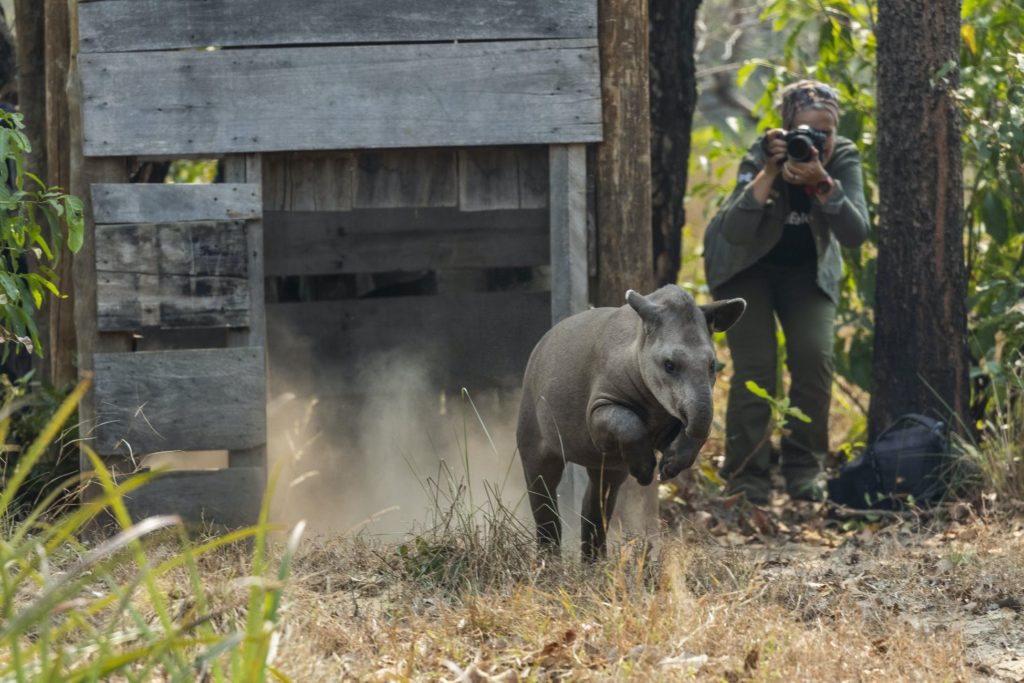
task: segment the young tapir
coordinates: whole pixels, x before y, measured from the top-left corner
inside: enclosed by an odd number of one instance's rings
[[[663,481],[691,466],[710,432],[713,411],[712,396],[716,360],[710,332],[726,330],[739,319],[746,307],[744,299],[733,299],[700,306],[683,289],[670,284],[645,297],[630,289],[626,294],[627,305],[617,308],[595,308],[567,318],[550,329],[535,346],[526,369],[517,430],[517,442],[527,481],[529,499],[541,546],[558,548],[562,532],[555,494],[567,461],[586,467],[590,479],[582,507],[582,555],[590,561],[605,552],[606,528],[620,486],[629,473],[643,486],[652,483],[656,462],[655,449],[664,452],[659,468]]]

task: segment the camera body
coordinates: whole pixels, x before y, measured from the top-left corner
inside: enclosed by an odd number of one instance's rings
[[[820,158],[824,152],[824,147],[828,138],[828,134],[806,125],[802,125],[790,131],[786,132],[782,138],[786,142],[787,158],[801,163],[812,159],[812,148],[817,149]]]

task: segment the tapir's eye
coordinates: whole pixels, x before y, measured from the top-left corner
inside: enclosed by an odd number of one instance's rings
[[[717,373],[718,369],[718,361],[714,359],[710,363],[709,372],[713,377]]]
[[[669,374],[675,374],[677,369],[675,364],[670,360],[665,360],[663,363],[663,367],[665,371]]]

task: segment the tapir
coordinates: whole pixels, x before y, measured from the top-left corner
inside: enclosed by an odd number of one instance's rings
[[[711,334],[731,327],[742,316],[747,303],[742,299],[731,299],[698,306],[692,296],[676,285],[667,285],[646,296],[629,289],[624,306],[595,308],[568,317],[551,328],[536,345],[526,366],[517,429],[517,443],[524,470],[538,541],[542,548],[558,549],[562,536],[555,491],[568,461],[585,467],[589,480],[582,507],[581,549],[584,560],[592,561],[605,554],[607,523],[613,511],[618,489],[630,474],[643,486],[652,483],[657,463],[655,450],[663,452],[659,470],[664,481],[692,465],[709,434],[713,415],[712,387],[716,376],[716,359]]]

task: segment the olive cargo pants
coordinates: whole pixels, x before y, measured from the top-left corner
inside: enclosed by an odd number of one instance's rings
[[[772,446],[767,436],[771,412],[769,404],[749,391],[745,385],[750,379],[774,395],[778,380],[776,316],[781,324],[785,337],[786,364],[791,376],[789,395],[792,404],[812,418],[809,424],[790,417],[787,422],[788,433],[781,440],[781,467],[790,494],[806,485],[820,473],[822,458],[829,447],[828,420],[832,381],[835,304],[816,284],[815,265],[788,267],[759,263],[742,272],[714,291],[715,299],[741,297],[747,300],[747,311],[727,333],[733,368],[726,415],[726,455],[722,473],[729,482],[728,493],[746,492],[751,500],[763,501],[771,488],[769,472]]]

